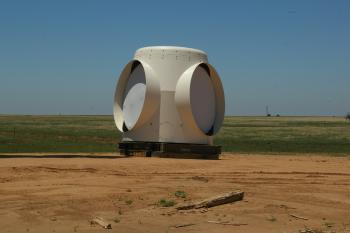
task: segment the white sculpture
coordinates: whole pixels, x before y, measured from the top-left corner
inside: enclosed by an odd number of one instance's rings
[[[212,145],[212,137],[220,129],[224,116],[225,105],[223,88],[219,76],[213,67],[208,63],[207,54],[200,50],[182,47],[162,46],[156,46],[142,48],[137,50],[133,58],[125,67],[120,76],[115,93],[114,108],[114,117],[117,128],[123,133],[122,143],[134,142],[143,143],[170,143],[193,144]]]

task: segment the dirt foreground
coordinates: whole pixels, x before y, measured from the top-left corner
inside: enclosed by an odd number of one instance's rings
[[[152,158],[110,158],[106,156],[99,158],[0,158],[0,232],[116,232],[121,233],[170,232],[250,232],[269,233],[298,232],[307,228],[316,229],[322,232],[350,232],[350,157],[305,156],[239,155],[225,154],[221,160],[214,161]],[[190,201],[203,199],[239,189],[245,192],[244,200],[207,209],[176,211],[174,207],[160,207],[157,203],[162,199],[173,200],[179,204]],[[91,225],[90,220],[98,215],[113,225],[109,231],[97,225]],[[185,191],[187,198],[181,198],[174,195],[177,190]],[[194,224],[178,227],[182,224]],[[223,225],[227,223],[234,225]]]

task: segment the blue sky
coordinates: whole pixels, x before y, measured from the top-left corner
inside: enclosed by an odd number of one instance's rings
[[[0,114],[111,114],[115,85],[123,67],[132,57],[137,48],[153,45],[175,45],[197,48],[208,52],[210,63],[214,65],[221,76],[226,96],[226,115],[264,115],[267,104],[272,114],[291,115],[343,115],[350,110],[350,1],[167,1],[17,1],[13,1],[0,1]]]

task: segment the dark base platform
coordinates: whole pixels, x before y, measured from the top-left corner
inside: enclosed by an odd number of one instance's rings
[[[200,144],[178,143],[152,142],[121,142],[117,144],[121,155],[132,156],[159,157],[166,158],[178,158],[201,159],[218,159],[221,152],[221,146],[215,146]]]

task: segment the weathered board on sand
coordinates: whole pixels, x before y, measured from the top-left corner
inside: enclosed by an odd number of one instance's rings
[[[177,210],[184,210],[193,209],[204,208],[208,208],[220,205],[242,200],[244,196],[244,192],[243,192],[239,190],[236,191],[217,196],[200,201],[186,204],[176,207]]]

